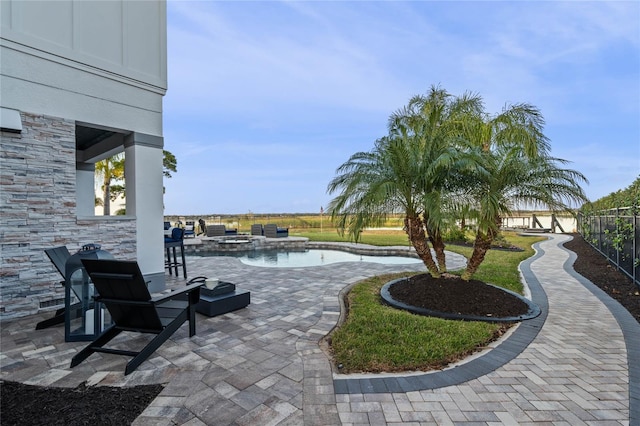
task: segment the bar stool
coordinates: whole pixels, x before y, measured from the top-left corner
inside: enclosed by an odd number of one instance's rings
[[[165,268],[169,270],[171,276],[174,268],[176,277],[178,276],[178,267],[182,266],[184,278],[187,279],[187,272],[184,251],[184,230],[181,228],[173,228],[171,231],[171,237],[165,237],[164,247],[166,251],[167,259],[165,262]],[[176,248],[179,248],[181,253],[181,263],[177,259]]]

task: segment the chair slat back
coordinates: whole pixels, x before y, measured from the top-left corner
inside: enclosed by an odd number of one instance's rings
[[[66,280],[65,273],[65,267],[66,261],[72,256],[66,246],[60,246],[49,249],[44,250],[46,254],[54,265],[62,277]]]
[[[207,228],[206,234],[208,237],[219,236],[224,236],[226,232],[226,228],[225,225],[208,225]]]
[[[82,259],[82,263],[99,293],[98,301],[103,301],[117,327],[136,330],[152,332],[162,330],[163,327],[154,304],[151,301],[151,296],[137,262],[105,259]]]
[[[268,224],[264,225],[264,235],[269,238],[273,238],[277,237],[277,225],[275,224]]]

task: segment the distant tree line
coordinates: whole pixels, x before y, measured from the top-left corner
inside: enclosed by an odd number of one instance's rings
[[[598,211],[621,208],[628,208],[633,207],[640,208],[640,175],[634,182],[625,189],[619,190],[592,202],[584,204],[581,208],[582,213],[586,213],[592,211]]]

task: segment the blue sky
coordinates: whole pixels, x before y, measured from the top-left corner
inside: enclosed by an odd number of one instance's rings
[[[631,184],[640,173],[640,2],[457,2],[374,2],[352,1],[306,2],[168,1],[167,21],[169,89],[164,99],[164,146],[178,158],[178,172],[165,181],[165,214],[289,213],[318,212],[333,197],[325,191],[337,168],[355,152],[371,150],[375,140],[387,134],[388,116],[406,104],[413,95],[426,93],[430,86],[438,85],[457,96],[469,91],[482,95],[488,113],[499,113],[506,104],[526,102],[537,106],[543,113],[554,156],[571,161],[570,166],[586,175],[590,182],[584,189],[592,201]]]

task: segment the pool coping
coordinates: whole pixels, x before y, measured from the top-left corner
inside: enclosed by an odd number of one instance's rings
[[[239,252],[265,250],[282,250],[293,249],[297,250],[314,249],[333,249],[361,255],[384,256],[403,256],[415,258],[419,258],[414,248],[410,246],[376,246],[360,243],[338,242],[324,242],[310,241],[305,237],[268,238],[261,236],[247,236],[250,242],[254,243],[252,245],[228,243],[235,240],[238,236],[214,237],[207,237],[184,240],[185,255],[197,255],[204,252]]]

